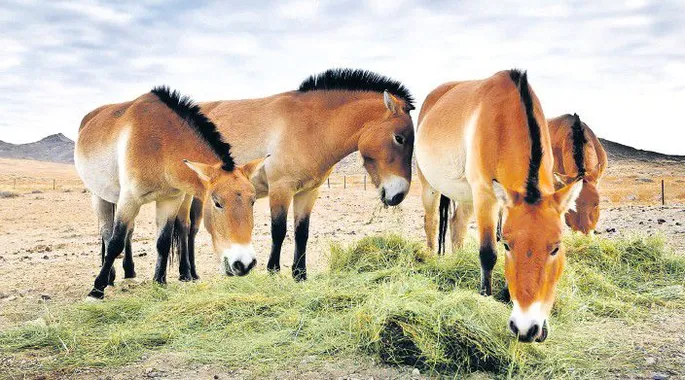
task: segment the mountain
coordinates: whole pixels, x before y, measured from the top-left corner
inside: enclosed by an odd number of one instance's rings
[[[25,159],[66,163],[73,163],[74,142],[63,134],[59,133],[44,138],[36,142],[24,144],[12,144],[0,140],[0,158]],[[685,163],[685,156],[670,155],[638,149],[608,140],[600,138],[611,162],[629,161],[633,160],[649,162],[676,163]],[[335,173],[351,175],[364,173],[360,154],[356,152],[341,160],[336,166]]]
[[[0,140],[0,157],[5,158],[24,159],[65,163],[73,163],[73,155],[75,143],[70,139],[62,134],[58,133],[44,138],[39,141],[25,144],[11,144]]]
[[[668,155],[651,151],[642,150],[608,140],[602,138],[598,138],[606,151],[610,161],[634,160],[645,161],[660,161],[685,162],[685,156],[675,155]]]

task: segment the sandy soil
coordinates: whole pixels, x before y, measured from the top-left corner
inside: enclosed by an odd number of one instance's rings
[[[83,299],[91,287],[99,268],[99,244],[97,220],[90,206],[90,197],[79,184],[72,166],[14,160],[0,160],[0,190],[18,193],[16,197],[0,199],[0,329],[34,317],[48,305],[68,303]],[[325,269],[330,243],[351,243],[364,236],[391,232],[417,239],[423,239],[422,210],[417,184],[413,184],[410,196],[397,208],[381,208],[375,189],[363,190],[361,184],[355,183],[344,189],[334,180],[334,188],[329,189],[324,185],[312,216],[307,265],[313,273]],[[609,236],[634,232],[663,234],[678,253],[685,254],[685,205],[657,206],[634,205],[629,202],[615,202],[608,198],[603,200],[603,212],[598,231]],[[146,205],[138,218],[134,238],[134,258],[139,279],[151,280],[156,255],[155,245],[154,206]],[[268,201],[263,199],[256,203],[254,242],[258,255],[258,271],[264,271],[270,247],[270,227]],[[215,276],[217,264],[211,252],[208,234],[203,230],[199,236],[198,270],[201,277]],[[282,269],[289,272],[293,249],[292,216],[290,216],[288,233],[282,253]],[[34,188],[43,189],[34,193],[29,179],[37,173],[49,173],[43,177],[58,178],[57,190],[52,190],[50,181],[40,181]],[[148,363],[138,365],[130,371],[142,371],[155,365],[152,357]],[[12,178],[23,178],[27,186],[12,189]],[[369,367],[360,372],[373,376],[382,369]],[[198,367],[200,377],[214,369]],[[177,271],[170,269],[170,281],[177,281]],[[116,264],[119,276],[124,275],[119,259]],[[114,286],[105,292],[118,292],[120,287]],[[402,376],[395,371],[387,377]],[[298,373],[290,373],[286,377],[298,377]],[[330,375],[343,376],[331,370]],[[681,318],[677,325],[685,324]]]

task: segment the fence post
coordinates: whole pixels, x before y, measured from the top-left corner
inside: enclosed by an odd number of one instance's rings
[[[18,179],[14,178],[13,188],[16,189],[17,181],[17,180]]]
[[[346,189],[346,174],[344,177],[344,189]]]
[[[330,177],[328,177],[327,179],[327,183],[329,190],[330,188]]]
[[[53,190],[56,190],[56,181],[57,180],[53,179]]]
[[[661,198],[662,206],[665,205],[665,184],[663,178],[661,181]]]
[[[366,175],[364,175],[364,190],[366,190]]]

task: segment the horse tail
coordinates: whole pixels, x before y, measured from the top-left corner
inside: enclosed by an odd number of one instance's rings
[[[441,194],[439,206],[439,220],[438,243],[438,254],[445,254],[445,243],[448,221],[449,208],[451,201],[447,196]]]
[[[171,266],[175,258],[178,259],[180,264],[180,259],[182,243],[182,239],[188,238],[184,231],[183,225],[181,219],[177,216],[174,223],[171,240],[171,251],[169,263],[169,266]]]

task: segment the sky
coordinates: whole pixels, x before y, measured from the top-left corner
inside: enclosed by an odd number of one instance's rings
[[[30,142],[60,131],[75,140],[82,116],[99,105],[131,100],[159,84],[166,84],[199,101],[259,97],[295,89],[306,76],[334,67],[366,68],[402,81],[414,94],[419,106],[430,90],[447,81],[485,78],[500,70],[514,68],[526,69],[547,117],[576,112],[599,136],[639,148],[674,154],[685,154],[685,126],[680,115],[685,107],[685,4],[682,0],[592,1],[498,1],[494,5],[484,1],[415,1],[393,0],[347,1],[161,1],[153,0],[105,2],[21,1],[5,0],[0,3],[0,140],[16,143]]]

